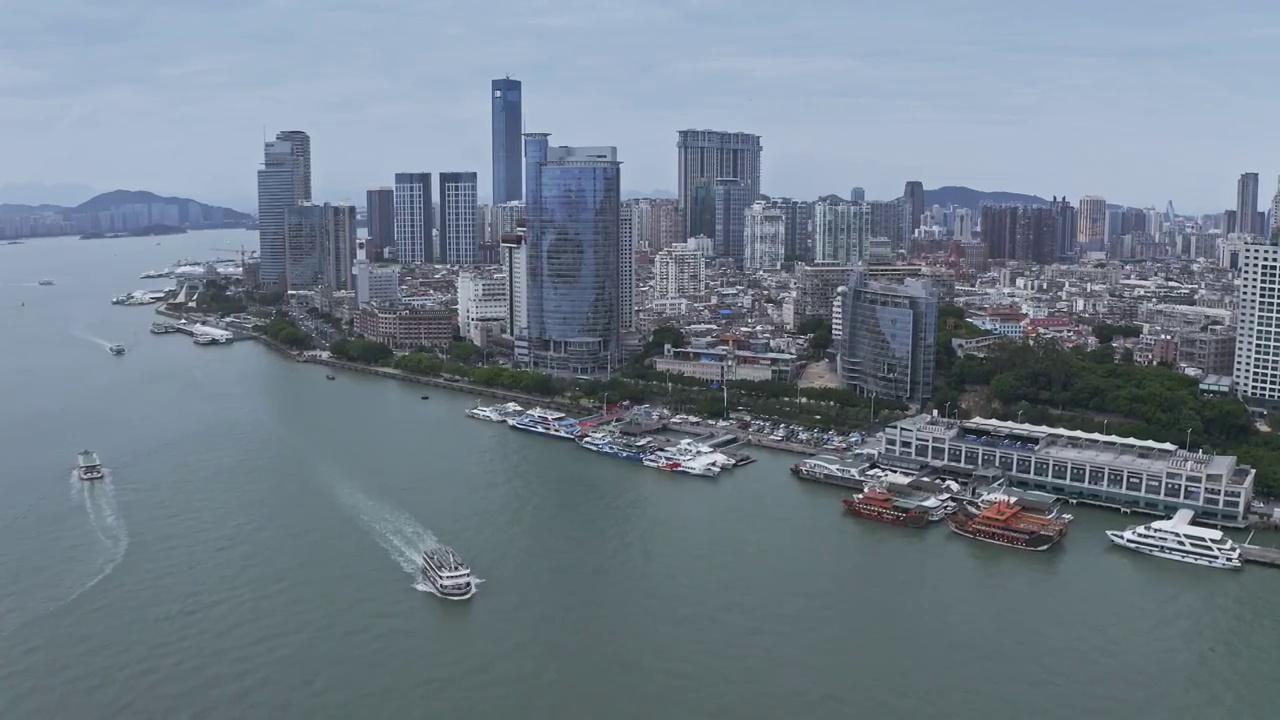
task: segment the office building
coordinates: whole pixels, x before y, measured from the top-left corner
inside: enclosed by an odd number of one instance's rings
[[[311,200],[310,172],[310,140],[306,133],[298,131],[285,131],[277,134],[276,139],[265,143],[263,167],[258,171],[259,285],[266,289],[283,289],[287,286],[286,269],[285,215],[286,209]]]
[[[735,178],[720,178],[715,181],[715,236],[715,251],[718,256],[732,258],[738,267],[742,267],[744,255],[744,212],[755,200],[747,185],[742,180]]]
[[[1280,409],[1280,310],[1277,302],[1280,298],[1280,247],[1268,244],[1244,244],[1240,258],[1240,292],[1235,352],[1234,385],[1237,396],[1252,408],[1270,413]]]
[[[922,217],[925,211],[925,195],[922,181],[907,181],[904,186],[903,203],[905,216],[904,234],[908,244],[907,251],[910,252],[910,244],[915,237],[916,232],[921,228]]]
[[[351,277],[350,273],[356,253],[356,215],[354,205],[316,205],[308,203],[285,209],[286,289],[290,291],[325,289],[332,291],[351,291]]]
[[[851,189],[850,200],[853,202],[865,202],[866,198],[864,188],[855,186]]]
[[[523,200],[522,184],[523,180],[521,156],[522,150],[522,86],[520,81],[507,77],[491,81],[492,109],[492,202],[494,206]]]
[[[585,375],[609,372],[620,360],[620,165],[615,147],[549,147],[548,134],[525,134],[528,311],[527,352],[530,366],[546,372]]]
[[[843,290],[843,336],[837,363],[841,378],[847,387],[861,394],[893,398],[922,407],[932,397],[936,335],[938,293],[928,281],[910,278],[898,282],[872,280],[864,269],[857,268],[850,274],[848,284]]]
[[[678,205],[683,218],[684,226],[681,239],[701,235],[717,237],[714,225],[716,217],[715,185],[717,180],[723,178],[737,178],[745,184],[748,205],[756,200],[760,192],[761,160],[762,148],[760,136],[748,133],[690,129],[678,132]]]
[[[509,307],[509,282],[505,274],[483,269],[468,269],[459,273],[457,288],[459,334],[464,338],[482,347],[488,346],[489,337],[501,334],[506,323]]]
[[[654,283],[653,294],[655,299],[671,299],[703,293],[707,289],[706,270],[706,258],[704,254],[686,243],[675,243],[660,251],[654,258]]]
[[[396,248],[394,213],[394,189],[390,186],[367,189],[366,198],[366,213],[369,241],[367,246],[377,258],[386,258],[388,250]]]
[[[1087,195],[1079,199],[1077,210],[1077,232],[1076,243],[1078,252],[1096,252],[1105,250],[1106,243],[1107,203],[1103,197]]]
[[[1247,524],[1256,471],[1231,456],[1207,454],[1156,441],[983,418],[964,421],[949,420],[930,415],[920,415],[889,424],[883,432],[884,446],[881,458],[891,464],[919,469],[927,467],[945,468],[948,473],[996,472],[1015,488],[1039,491],[1070,499],[1081,499],[1150,513],[1169,515],[1180,509],[1193,509],[1198,519],[1215,524],[1236,527]]]
[[[457,318],[453,309],[442,305],[413,306],[399,303],[371,302],[359,308],[354,317],[354,329],[360,335],[398,350],[413,350],[420,347],[426,347],[444,350],[449,346],[457,329]]]
[[[445,172],[438,175],[439,188],[438,223],[440,251],[444,254],[435,262],[452,265],[475,265],[478,251],[475,224],[478,203],[477,192],[477,174],[473,172]]]
[[[1054,196],[1050,206],[1055,218],[1055,244],[1058,257],[1074,256],[1076,252],[1077,228],[1077,214],[1075,209],[1064,196]]]
[[[817,263],[833,263],[841,265],[851,265],[861,262],[866,255],[867,243],[871,236],[871,213],[868,204],[839,201],[831,202],[823,200],[814,204],[814,258]]]
[[[396,173],[393,194],[394,231],[397,260],[404,265],[416,265],[436,262],[434,251],[434,213],[432,203],[432,173]]]
[[[1238,181],[1237,192],[1236,221],[1238,225],[1237,232],[1253,235],[1263,235],[1263,229],[1257,220],[1258,212],[1259,182],[1259,175],[1255,172],[1241,174]]]
[[[747,272],[780,270],[785,257],[786,229],[786,216],[783,211],[762,201],[757,201],[745,210],[743,269]]]
[[[490,209],[492,216],[490,223],[490,229],[493,239],[500,241],[505,234],[515,233],[523,220],[525,207],[523,201],[512,201],[503,204],[493,205]]]
[[[399,301],[399,272],[395,267],[380,268],[373,265],[367,258],[366,239],[356,239],[356,257],[352,267],[353,287],[358,306],[374,302],[387,304]]]

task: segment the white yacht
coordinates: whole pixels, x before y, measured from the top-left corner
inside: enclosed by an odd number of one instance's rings
[[[642,462],[645,466],[657,469],[706,477],[716,477],[722,468],[709,456],[696,454],[685,451],[678,447],[672,447],[657,450],[644,456]]]
[[[469,567],[457,555],[452,549],[444,546],[436,546],[423,550],[420,563],[422,576],[426,581],[439,595],[454,599],[462,599],[472,596],[474,589],[474,584]]]
[[[92,481],[101,479],[104,475],[99,458],[93,451],[87,449],[80,452],[77,457],[77,476],[84,481]]]
[[[525,414],[505,419],[508,425],[516,429],[568,439],[574,439],[581,433],[581,429],[577,422],[560,412],[541,408],[534,408]]]
[[[1153,556],[1217,568],[1238,569],[1242,567],[1240,547],[1219,530],[1190,525],[1195,515],[1191,509],[1181,509],[1171,519],[1159,520],[1146,525],[1131,526],[1123,531],[1106,531],[1107,536],[1117,545]]]
[[[150,332],[156,334],[164,334],[178,331],[177,329],[172,323],[159,321],[160,322],[153,322],[150,327]]]
[[[492,422],[505,422],[514,417],[524,413],[524,408],[518,404],[513,402],[509,402],[504,405],[483,407],[478,405],[468,410],[467,414],[471,417]]]

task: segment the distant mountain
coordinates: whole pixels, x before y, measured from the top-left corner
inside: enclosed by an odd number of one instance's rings
[[[924,203],[926,207],[937,205],[943,207],[950,205],[968,208],[976,211],[984,204],[1048,205],[1050,201],[1038,196],[1012,192],[999,191],[987,192],[960,186],[945,186],[935,189],[926,189]]]
[[[0,204],[0,217],[58,213],[69,219],[73,216],[108,211],[115,207],[134,204],[165,204],[178,206],[180,224],[191,224],[191,208],[198,205],[202,221],[206,223],[220,213],[223,222],[246,223],[254,221],[251,215],[228,208],[209,205],[186,198],[159,195],[146,191],[116,190],[99,194],[73,207],[54,205]]]

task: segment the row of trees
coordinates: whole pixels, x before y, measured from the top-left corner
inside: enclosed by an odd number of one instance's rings
[[[329,350],[332,355],[341,359],[373,365],[384,364],[394,357],[394,351],[385,344],[363,338],[341,339],[331,343]]]
[[[302,350],[309,349],[313,346],[312,337],[285,317],[278,316],[269,321],[262,332],[268,337],[295,350]]]

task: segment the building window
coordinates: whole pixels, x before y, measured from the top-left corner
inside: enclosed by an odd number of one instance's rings
[[[1037,477],[1047,477],[1049,473],[1049,464],[1047,461],[1037,460],[1034,463],[1034,475]]]
[[[1068,473],[1068,468],[1065,464],[1054,462],[1052,468],[1052,478],[1059,480],[1066,480]]]
[[[1016,457],[1015,470],[1018,474],[1027,475],[1031,473],[1031,462],[1030,458],[1023,456]]]

